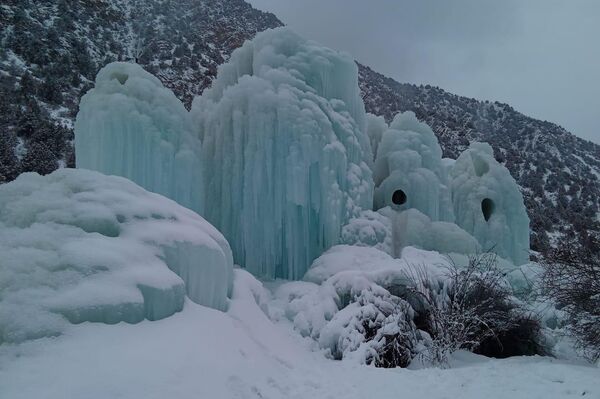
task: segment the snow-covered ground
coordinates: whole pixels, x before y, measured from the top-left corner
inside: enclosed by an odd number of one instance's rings
[[[309,340],[304,340],[287,325],[270,321],[255,301],[256,291],[251,288],[256,283],[246,272],[236,271],[234,294],[227,314],[186,301],[183,311],[163,320],[128,324],[107,325],[96,323],[85,323],[68,328],[63,335],[19,344],[0,346],[0,399],[136,398],[311,398],[427,398],[495,399],[500,398],[566,398],[575,397],[600,398],[600,369],[583,364],[575,364],[550,358],[526,357],[494,360],[466,353],[456,355],[451,369],[378,369],[349,362],[328,360],[320,353],[309,349]]]

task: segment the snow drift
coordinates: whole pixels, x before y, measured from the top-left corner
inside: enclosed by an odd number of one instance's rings
[[[68,322],[136,323],[144,319],[155,320],[165,318],[182,309],[186,293],[191,300],[202,305],[225,310],[232,283],[232,256],[228,243],[218,231],[195,213],[159,195],[147,192],[124,178],[106,176],[87,170],[62,169],[43,177],[33,173],[23,174],[13,182],[0,186],[0,325],[0,342],[15,342],[59,334]]]

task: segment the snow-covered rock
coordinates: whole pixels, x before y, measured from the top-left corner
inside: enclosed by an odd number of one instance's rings
[[[107,176],[87,170],[62,169],[43,177],[33,173],[24,174],[14,181],[0,187],[0,342],[16,342],[59,334],[69,322],[135,323],[144,319],[155,320],[165,318],[182,309],[186,294],[195,303],[225,310],[232,283],[232,256],[228,243],[218,231],[195,213],[162,196],[148,192],[122,177]]]
[[[261,33],[233,53],[228,63],[221,66],[212,87],[194,100],[191,111],[202,142],[202,158],[205,164],[206,204],[205,217],[219,229],[231,243],[236,262],[259,277],[300,279],[311,262],[325,250],[338,242],[341,227],[361,210],[372,208],[373,185],[369,163],[372,155],[366,131],[365,112],[358,88],[357,67],[352,58],[305,40],[285,27]]]
[[[451,189],[453,206],[457,224],[477,239],[484,250],[494,252],[503,258],[510,259],[516,265],[527,263],[529,259],[529,219],[524,204],[522,195],[515,181],[508,170],[494,159],[492,147],[485,143],[472,143],[470,147],[462,153],[456,161],[451,171]]]

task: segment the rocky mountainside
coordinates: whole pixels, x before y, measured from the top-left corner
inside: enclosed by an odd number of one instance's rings
[[[49,172],[60,166],[73,164],[72,127],[80,97],[89,89],[99,68],[111,61],[126,60],[138,63],[157,76],[188,105],[193,97],[209,86],[216,73],[217,66],[225,61],[231,52],[258,31],[282,25],[274,15],[256,10],[241,0],[5,0],[0,8],[0,182],[13,180],[22,171]],[[399,83],[359,64],[361,87],[367,110],[372,113],[384,115],[388,120],[398,111],[411,110],[433,127],[447,156],[456,157],[472,140],[487,141],[494,147],[497,158],[507,166],[522,188],[532,222],[532,241],[534,249],[544,252],[563,237],[576,235],[585,240],[590,233],[600,232],[597,215],[600,195],[600,146],[578,138],[557,125],[524,116],[506,104],[484,102],[454,95],[436,87]]]
[[[242,0],[3,0],[0,6],[0,140],[0,182],[12,180],[22,171],[37,171],[45,174],[64,164],[73,165],[72,140],[72,128],[80,97],[90,88],[99,69],[110,62],[119,60],[136,62],[155,75],[189,106],[193,97],[205,89],[216,75],[217,66],[224,62],[232,51],[257,32],[283,24],[273,15],[256,10]]]
[[[452,94],[437,87],[399,83],[374,71],[368,67],[359,65],[361,91],[368,112],[384,116],[389,121],[399,111],[413,110],[418,118],[428,123],[436,133],[446,156],[456,158],[473,141],[484,141],[490,143],[494,149],[496,158],[508,168],[521,187],[531,221],[533,249],[543,252],[554,246],[564,237],[578,236],[583,243],[592,235],[600,231],[598,220],[600,185],[600,146],[575,136],[556,124],[531,118],[520,113],[507,104],[497,102],[481,101]]]

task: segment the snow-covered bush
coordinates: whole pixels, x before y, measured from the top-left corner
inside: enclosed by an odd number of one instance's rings
[[[600,243],[593,238],[585,250],[568,242],[558,249],[552,252],[544,263],[544,270],[542,278],[542,293],[555,302],[557,307],[564,313],[568,331],[574,336],[576,345],[583,355],[592,361],[597,361],[600,357]]]
[[[408,303],[384,290],[373,291],[366,289],[352,299],[350,303],[334,316],[321,333],[320,342],[331,348],[333,357],[339,359],[351,357],[358,360],[358,362],[379,367],[406,367],[414,357],[417,344],[417,333],[413,321],[414,312]]]
[[[316,259],[302,281],[283,283],[276,288],[275,296],[285,316],[302,336],[311,338],[334,359],[342,359],[380,367],[405,367],[416,358],[425,363],[443,366],[447,364],[449,355],[458,350],[467,350],[489,356],[502,357],[545,353],[540,344],[540,323],[520,300],[514,297],[503,268],[498,267],[496,255],[487,253],[469,257],[456,257],[457,264],[450,258],[436,252],[407,247],[403,249],[401,258],[395,258],[377,249],[365,246],[337,245]]]

